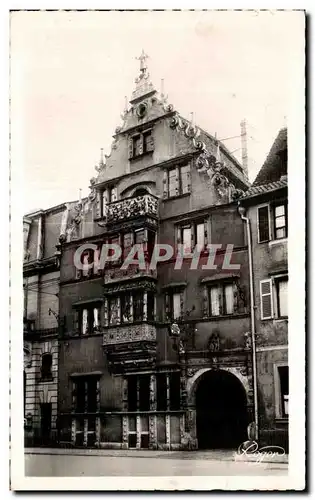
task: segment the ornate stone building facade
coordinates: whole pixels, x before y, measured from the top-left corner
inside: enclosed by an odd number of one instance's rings
[[[229,151],[212,136],[181,116],[152,85],[146,65],[146,56],[142,53],[139,76],[129,104],[121,115],[122,123],[116,130],[109,155],[101,158],[96,177],[92,178],[89,197],[65,208],[60,231],[60,318],[65,318],[60,331],[58,388],[59,440],[63,445],[132,448],[173,449],[235,447],[247,437],[247,426],[253,419],[253,392],[248,283],[248,251],[243,221],[239,217],[237,200],[249,186],[246,172]],[[122,251],[102,268],[97,263],[105,243],[117,243]],[[155,243],[171,245],[175,254],[155,267],[151,265],[156,251]],[[123,263],[135,243],[143,249],[143,263],[124,267]],[[83,244],[82,269],[74,265],[74,257]],[[194,267],[193,255],[197,249],[200,255],[199,263]],[[180,247],[184,252],[181,264],[175,258]],[[216,245],[216,256],[207,250],[208,244]]]

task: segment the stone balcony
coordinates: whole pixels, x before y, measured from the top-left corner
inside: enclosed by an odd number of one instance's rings
[[[115,344],[136,342],[143,341],[156,341],[156,327],[153,325],[145,323],[140,324],[131,324],[112,326],[107,328],[103,336],[103,345],[106,346]]]
[[[141,196],[127,198],[110,203],[107,206],[106,223],[109,224],[131,220],[143,216],[158,218],[158,198],[150,194],[146,194]]]

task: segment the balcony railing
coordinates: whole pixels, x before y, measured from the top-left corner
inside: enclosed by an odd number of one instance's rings
[[[126,325],[114,326],[107,329],[106,330],[103,337],[103,345],[108,346],[118,344],[134,342],[151,341],[156,341],[156,328],[154,325],[146,324],[140,324],[138,325]]]
[[[130,219],[136,218],[140,216],[145,216],[158,217],[158,198],[150,194],[145,194],[145,195],[134,197],[124,199],[113,202],[107,205],[106,221],[108,224],[116,222],[124,221]]]

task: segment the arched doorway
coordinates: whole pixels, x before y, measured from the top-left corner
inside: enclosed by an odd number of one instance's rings
[[[200,449],[213,449],[236,448],[247,438],[247,408],[246,393],[242,384],[236,376],[225,370],[209,370],[201,376],[196,389],[196,416],[198,447]]]

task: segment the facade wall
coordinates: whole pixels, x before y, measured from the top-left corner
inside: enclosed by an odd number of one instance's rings
[[[280,388],[279,377],[276,366],[288,366],[288,318],[277,318],[276,306],[277,296],[275,281],[272,282],[272,298],[274,313],[273,319],[262,319],[261,306],[260,282],[288,273],[288,259],[287,238],[277,240],[273,239],[263,243],[258,243],[258,224],[257,211],[258,207],[269,203],[271,208],[276,201],[286,201],[286,191],[282,190],[274,194],[267,194],[252,201],[246,214],[250,218],[251,224],[253,247],[253,260],[255,303],[255,308],[257,355],[257,362],[259,397],[260,435],[263,442],[270,443],[288,448],[288,417],[279,414]],[[271,210],[271,221],[272,225],[272,208]]]

